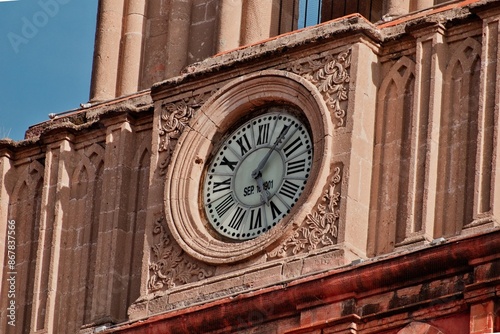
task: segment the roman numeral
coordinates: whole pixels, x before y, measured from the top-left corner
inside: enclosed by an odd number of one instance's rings
[[[303,144],[300,137],[297,137],[293,142],[286,146],[283,150],[287,158],[298,149],[303,145]]]
[[[282,213],[279,209],[274,203],[275,202],[271,201],[269,202],[270,206],[272,215],[274,220]]]
[[[299,190],[300,186],[288,180],[285,180],[279,192],[281,194],[291,199],[293,199],[298,190]]]
[[[294,161],[288,163],[287,166],[287,175],[303,172],[305,171],[306,164],[306,160],[304,159],[300,160]]]
[[[258,128],[258,134],[257,145],[261,145],[267,143],[269,139],[269,132],[270,124],[268,123],[264,123],[266,124],[259,125]]]
[[[243,136],[236,140],[236,141],[240,148],[241,152],[241,156],[244,156],[251,147],[251,146],[247,137],[246,132]]]
[[[215,208],[215,210],[218,216],[221,217],[235,204],[232,194],[228,194],[224,199],[223,201],[218,204]]]
[[[238,207],[230,222],[228,226],[236,230],[240,230],[239,229],[246,213],[246,210],[241,207]]]
[[[220,164],[222,166],[227,166],[233,171],[234,171],[236,164],[237,166],[238,161],[230,161],[224,156]]]
[[[229,178],[221,182],[218,182],[214,181],[213,193],[214,193],[225,190],[230,189],[231,179],[232,178]]]
[[[253,209],[255,210],[251,210],[250,223],[250,230],[252,230],[258,228],[262,228],[262,215],[261,208],[257,209],[259,210]]]

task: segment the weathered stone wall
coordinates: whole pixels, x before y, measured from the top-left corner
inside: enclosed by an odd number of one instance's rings
[[[2,215],[15,222],[16,250],[16,283],[16,327],[7,326],[7,298],[2,298],[0,317],[4,333],[52,332],[76,333],[85,324],[122,321],[127,318],[127,308],[140,294],[142,252],[149,177],[152,109],[150,100],[146,94],[128,101],[95,108],[73,115],[62,116],[43,126],[40,136],[18,144],[2,142]],[[2,276],[2,297],[7,289],[5,270]]]

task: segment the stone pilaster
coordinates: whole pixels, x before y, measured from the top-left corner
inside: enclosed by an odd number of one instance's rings
[[[412,199],[409,206],[409,216],[407,222],[407,230],[419,232],[417,237],[426,240],[433,240],[435,232],[435,220],[436,188],[438,175],[439,147],[443,80],[443,69],[445,65],[446,55],[444,36],[444,27],[437,25],[413,32],[416,39],[416,76],[415,95],[413,107],[412,132],[412,161],[410,171],[410,195]]]
[[[352,121],[352,132],[349,131],[351,144],[344,186],[347,188],[345,216],[343,220],[344,238],[343,243],[360,257],[366,257],[368,242],[368,227],[370,208],[370,192],[373,164],[374,131],[375,109],[377,94],[378,71],[373,69],[373,64],[377,63],[377,56],[371,47],[363,43],[356,43],[352,48],[351,82],[350,86],[348,114]],[[372,73],[371,77],[366,77],[366,73]]]
[[[474,220],[470,227],[486,224],[493,224],[498,225],[500,214],[500,177],[499,168],[500,146],[498,142],[499,110],[500,100],[500,50],[499,46],[500,36],[500,9],[478,13],[483,20],[483,35],[481,61],[481,76],[479,105],[478,134],[478,142],[476,164],[474,207]]]
[[[96,263],[93,290],[93,295],[101,297],[93,299],[91,316],[91,320],[100,323],[123,321],[126,313],[127,279],[131,259],[130,248],[131,231],[127,225],[127,212],[128,198],[133,195],[130,186],[132,163],[134,156],[134,131],[125,116],[118,119],[113,119],[113,124],[106,124],[106,138],[103,179],[103,190],[99,220],[92,223],[98,225],[97,248]]]
[[[241,26],[242,14],[243,12],[241,0],[223,0],[220,2],[219,25],[219,29],[217,39],[217,52],[221,52],[236,48],[240,46],[240,29],[234,29],[234,26]]]
[[[73,168],[71,156],[74,150],[73,144],[69,138],[62,138],[59,143],[53,145],[50,150],[47,156],[49,160],[46,164],[50,164],[50,180],[56,180],[50,190],[54,197],[52,222],[52,232],[50,252],[50,257],[43,259],[49,262],[48,266],[50,270],[47,281],[48,291],[44,324],[42,328],[48,333],[52,333],[56,331],[57,314],[56,310],[59,273],[64,270],[60,266],[60,255],[61,249],[63,224],[65,213],[69,206],[69,202],[71,182],[71,172]],[[47,224],[47,210],[44,210],[42,217],[43,223]],[[37,323],[39,324],[41,320],[38,315]],[[40,283],[38,291],[43,289]],[[43,268],[37,268],[37,273]],[[49,194],[46,190],[44,194]],[[42,326],[37,325],[38,329]],[[43,306],[39,301],[41,308]],[[51,175],[54,171],[55,175]]]

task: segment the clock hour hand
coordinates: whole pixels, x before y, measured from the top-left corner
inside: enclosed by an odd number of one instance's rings
[[[270,194],[269,191],[264,189],[264,187],[261,173],[260,172],[258,176],[256,179],[258,186],[258,187],[260,190],[260,197],[263,204],[267,204],[268,206]]]
[[[252,170],[252,178],[256,179],[263,174],[260,173],[265,166],[270,156],[277,146],[284,138],[290,127],[289,125],[285,125],[280,134],[276,140],[274,144],[266,154],[257,167],[253,172]]]

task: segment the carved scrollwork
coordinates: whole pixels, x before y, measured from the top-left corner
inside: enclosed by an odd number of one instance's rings
[[[305,222],[296,230],[292,236],[288,239],[278,248],[269,254],[269,258],[283,257],[290,253],[294,255],[304,252],[309,252],[319,248],[336,244],[338,235],[338,226],[340,197],[341,195],[339,187],[341,180],[341,168],[336,166],[331,182],[322,199],[322,204],[318,204],[317,210],[307,215]]]
[[[350,49],[334,56],[330,56],[320,59],[309,59],[305,62],[296,62],[288,69],[302,76],[316,85],[320,92],[322,93],[334,116],[337,120],[337,127],[345,126],[345,120],[346,112],[341,103],[348,100],[348,85],[350,81],[349,71],[351,63],[351,51]]]
[[[148,282],[148,290],[155,291],[165,288],[169,289],[174,287],[207,278],[213,275],[213,270],[207,270],[185,257],[182,249],[172,241],[165,229],[163,224],[164,218],[160,217],[155,223],[153,230],[153,237],[155,242],[152,248],[153,261],[149,266],[150,276]]]
[[[191,119],[194,115],[197,109],[212,95],[216,92],[216,89],[202,93],[193,97],[174,102],[169,102],[162,104],[161,111],[159,129],[160,142],[159,151],[161,152],[169,150],[171,139],[178,139],[180,135]]]
[[[178,138],[180,134],[194,114],[194,108],[183,101],[180,101],[176,103],[167,103],[163,105],[160,117],[160,125],[159,134],[161,139],[159,149],[160,152],[168,150],[170,138]]]

